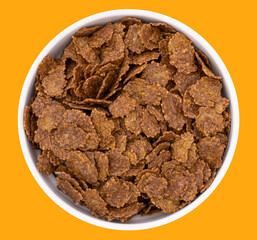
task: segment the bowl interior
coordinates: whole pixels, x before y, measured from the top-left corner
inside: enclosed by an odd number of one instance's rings
[[[234,131],[234,126],[233,122],[236,114],[232,102],[237,101],[230,90],[234,89],[233,83],[227,80],[228,76],[222,65],[217,60],[217,55],[213,49],[211,53],[207,47],[211,47],[201,37],[189,28],[175,20],[165,16],[158,14],[145,11],[125,10],[119,10],[117,11],[107,12],[107,14],[100,14],[84,19],[77,23],[71,26],[59,35],[47,46],[39,56],[33,65],[24,85],[26,84],[26,90],[23,89],[20,101],[19,112],[19,129],[21,144],[25,157],[30,169],[37,181],[48,195],[60,206],[72,214],[90,223],[105,227],[119,229],[141,229],[147,227],[134,227],[135,225],[140,225],[144,224],[146,226],[151,223],[155,223],[159,221],[158,225],[174,220],[179,217],[190,211],[202,202],[214,189],[218,184],[227,169],[232,158],[218,170],[217,176],[209,189],[198,197],[194,202],[175,213],[171,215],[164,214],[162,213],[151,216],[136,216],[127,222],[121,224],[118,222],[108,223],[104,220],[95,218],[86,207],[74,205],[73,201],[56,188],[56,181],[54,176],[43,176],[36,171],[37,157],[41,151],[33,149],[30,143],[25,136],[23,128],[23,110],[25,106],[29,104],[31,98],[34,93],[34,87],[36,71],[37,66],[42,60],[44,56],[49,55],[53,57],[60,57],[63,50],[69,43],[73,34],[83,26],[87,27],[106,24],[108,22],[113,22],[121,20],[125,16],[137,17],[138,18],[145,22],[164,22],[172,26],[177,30],[186,34],[189,39],[191,39],[194,45],[208,56],[213,68],[214,73],[221,76],[224,80],[223,94],[231,101],[230,108],[232,116],[231,133],[230,131],[228,145],[223,158],[226,159],[231,144],[232,134]],[[217,179],[220,174],[220,180],[216,180]],[[127,227],[131,224],[131,228]],[[177,215],[173,217],[173,219],[172,215]]]

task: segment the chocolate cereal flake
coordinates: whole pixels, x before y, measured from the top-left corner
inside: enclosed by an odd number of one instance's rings
[[[86,79],[83,85],[83,89],[86,96],[90,98],[92,98],[96,97],[98,93],[103,82],[103,78],[95,75],[92,76]]]
[[[176,94],[170,94],[163,100],[162,105],[162,109],[164,116],[165,120],[169,123],[169,126],[177,130],[181,130],[184,125],[186,121],[184,114],[183,116],[182,105],[182,100],[180,96]]]
[[[212,168],[217,168],[221,167],[222,161],[222,157],[224,152],[225,146],[225,145],[221,143],[220,139],[216,137],[208,137],[201,139],[198,144],[197,143],[200,158],[207,162],[210,166]]]
[[[220,94],[222,86],[222,84],[217,80],[212,78],[206,77],[204,77],[197,81],[198,82],[194,85],[192,85],[189,91],[190,94],[193,98],[195,103],[201,106],[206,106],[213,107],[215,102],[218,102],[220,98]]]
[[[193,46],[190,44],[192,43],[184,34],[177,32],[172,37],[169,42],[168,46],[170,57],[170,64],[175,66],[178,70],[178,71],[186,74],[197,71],[197,67],[195,64],[194,59],[194,55],[195,51]]]
[[[194,141],[194,137],[193,134],[189,133],[184,133],[186,134],[181,135],[180,139],[176,139],[174,143],[172,144],[172,148],[173,152],[172,153],[173,159],[177,160],[179,162],[186,162],[188,158],[188,150],[189,150],[191,146]]]
[[[96,168],[95,166],[88,158],[85,154],[79,151],[71,151],[68,157],[67,156],[66,164],[70,172],[74,174],[78,179],[82,179],[91,184],[93,184],[97,182],[98,173]]]
[[[111,105],[110,103],[109,109],[111,113],[114,117],[123,117],[127,115],[132,111],[135,109],[136,105],[136,100],[133,99],[129,97],[129,94],[125,92],[118,96],[118,97]]]
[[[109,161],[107,155],[99,151],[94,153],[94,158],[97,170],[98,170],[98,179],[101,181],[107,180],[106,179],[109,174]]]
[[[42,151],[42,152],[38,157],[38,159],[37,168],[39,172],[45,175],[49,175],[54,171],[54,167],[50,161],[48,153],[48,151]]]
[[[129,200],[131,198],[131,194],[129,185],[127,182],[116,177],[112,177],[107,181],[105,183],[101,189],[100,192],[101,197],[110,205],[117,208],[123,207]]]
[[[140,39],[139,33],[142,27],[140,26],[142,25],[135,24],[130,26],[124,40],[125,43],[127,48],[133,52],[138,53],[136,54],[141,54],[145,49],[145,47],[143,43],[141,37]]]
[[[145,68],[142,74],[141,78],[145,79],[151,83],[154,83],[159,84],[164,87],[166,87],[167,83],[172,79],[173,72],[168,68],[164,66],[160,66],[160,64],[155,62],[153,62]]]
[[[154,115],[152,115],[149,111],[145,109],[142,114],[141,127],[141,128],[145,135],[149,138],[153,138],[158,134],[160,133],[160,125],[159,127],[158,122]]]
[[[202,67],[203,72],[209,77],[216,79],[221,80],[221,77],[220,76],[216,76],[206,65],[197,52],[195,52],[195,57],[196,55],[197,60],[200,64]],[[207,64],[209,65],[211,64],[208,64],[208,61]]]
[[[133,57],[133,59],[132,63],[136,65],[141,65],[152,60],[155,60],[159,58],[160,55],[161,54],[156,51],[146,51],[141,54],[135,54]]]
[[[99,111],[95,109],[94,109],[91,114],[91,119],[95,127],[96,131],[100,138],[100,142],[99,145],[101,149],[106,149],[113,148],[115,144],[115,139],[113,135],[112,136],[112,132],[114,128],[114,124],[112,120],[108,120],[105,113]]]
[[[205,136],[214,135],[218,133],[218,132],[222,132],[225,126],[224,120],[223,116],[215,111],[215,109],[207,107],[201,107],[199,110],[199,114],[196,119],[196,126]]]
[[[93,27],[83,27],[77,31],[74,35],[74,36],[79,37],[81,37],[88,36],[95,32],[101,28],[101,26],[95,26]]]
[[[121,154],[119,151],[115,150],[111,150],[107,152],[107,154],[109,161],[109,171],[110,175],[115,176],[119,176],[128,170],[129,170],[130,165],[129,158]]]
[[[65,85],[66,87],[67,82],[65,78],[64,70],[62,66],[59,66],[54,69],[52,69],[46,77],[42,80],[42,84],[44,91],[48,96],[53,97],[59,97],[63,96]]]
[[[88,207],[92,214],[96,216],[97,217],[105,217],[107,214],[108,213],[107,206],[106,202],[100,197],[99,192],[95,189],[89,189],[87,190],[86,190],[83,197],[83,201],[87,207]]]

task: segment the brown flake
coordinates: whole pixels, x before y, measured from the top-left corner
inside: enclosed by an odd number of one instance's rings
[[[101,189],[100,192],[101,197],[110,205],[117,208],[123,207],[129,200],[131,198],[130,185],[125,181],[116,177],[112,177],[107,181],[105,183]]]
[[[207,67],[211,70],[212,70],[211,64],[209,58],[200,50],[195,48],[195,50],[201,58]]]
[[[175,73],[165,66],[161,66],[160,64],[156,62],[153,62],[147,66],[144,70],[141,76],[141,78],[145,79],[151,83],[154,83],[159,84],[164,87],[165,87],[172,78],[172,75]]]
[[[116,209],[118,208],[110,208],[109,213],[109,214],[107,217],[108,221],[110,221],[114,219],[120,220],[122,222],[128,221],[130,218],[139,213],[144,206],[144,204],[143,203],[135,202],[134,203],[126,205],[122,208]]]
[[[138,53],[136,54],[141,54],[145,49],[145,47],[139,34],[140,31],[142,27],[143,26],[136,24],[132,25],[130,25],[127,33],[125,37],[124,42],[127,48],[133,52]]]
[[[172,131],[164,131],[160,137],[152,144],[154,148],[155,147],[160,143],[165,142],[171,142],[175,141],[175,139],[179,136]]]
[[[89,38],[87,37],[74,37],[73,35],[73,42],[76,50],[78,54],[79,54],[89,63],[94,65],[100,62],[98,51],[96,49],[92,49],[89,45]]]
[[[144,159],[146,155],[150,153],[152,149],[152,147],[149,141],[145,138],[140,136],[141,137],[136,137],[133,139],[128,141],[127,144],[127,148],[125,153],[123,154],[126,155],[130,160],[131,164],[135,165],[139,162]]]
[[[143,79],[137,78],[132,80],[127,84],[126,85],[123,90],[129,93],[130,97],[134,98],[139,104],[146,105],[155,105],[153,106],[160,105],[162,98],[164,98],[168,95],[168,91],[164,88],[159,85],[153,84],[149,84],[149,82]]]
[[[106,216],[108,212],[106,202],[100,197],[99,192],[95,189],[87,189],[83,195],[83,201],[87,207],[88,207],[92,214],[96,216],[97,217],[102,217],[102,218]]]
[[[61,58],[61,62],[64,63],[69,59],[73,61],[78,65],[83,65],[87,63],[85,59],[79,54],[77,52],[73,41],[71,41],[69,45],[65,48]]]
[[[121,152],[122,153],[126,150],[127,138],[127,136],[123,130],[119,130],[119,131],[115,133],[115,149]]]
[[[141,128],[145,135],[149,138],[153,138],[158,134],[160,133],[160,125],[159,127],[158,122],[154,115],[152,115],[149,111],[145,109],[142,114],[141,127]]]
[[[206,65],[202,59],[196,51],[195,54],[197,60],[200,64],[204,73],[209,77],[216,79],[221,80],[221,77],[220,76],[216,76]]]
[[[142,110],[143,110],[141,106],[139,106],[139,105],[125,117],[125,125],[127,130],[137,135],[141,133],[141,128]]]
[[[95,127],[96,131],[100,138],[100,142],[99,145],[100,149],[106,149],[113,148],[115,145],[115,139],[113,135],[112,136],[112,132],[114,129],[114,124],[112,120],[108,120],[105,113],[99,111],[95,109],[93,109],[91,115],[91,119]]]
[[[161,208],[164,213],[168,213],[168,214],[176,212],[178,209],[179,211],[179,201],[175,201],[168,196],[164,196],[166,197],[160,198],[152,199],[152,202],[159,208]]]
[[[44,91],[48,96],[53,97],[62,97],[64,92],[64,89],[67,83],[66,79],[65,78],[64,70],[62,66],[58,66],[50,71],[48,75],[42,80],[42,84]]]
[[[130,67],[131,61],[131,60],[128,55],[129,54],[127,49],[125,49],[125,53],[124,58],[120,67],[119,73],[115,83],[113,85],[110,91],[111,92],[115,91],[118,87],[120,82],[125,75],[128,71]]]
[[[221,143],[226,146],[228,142],[228,136],[224,133],[217,133],[219,134],[215,135],[215,137],[219,138]]]
[[[214,170],[216,169],[212,170],[211,175],[209,179],[205,184],[204,182],[204,186],[200,191],[200,193],[204,192],[207,188],[209,188],[213,181],[216,175],[216,170]]]
[[[141,178],[137,185],[136,185],[140,192],[146,193],[150,198],[155,198],[155,197],[159,198],[163,196],[167,188],[167,182],[165,179],[165,178],[155,176],[154,174],[150,173],[145,173]]]
[[[112,103],[112,101],[101,99],[87,98],[81,101],[73,100],[72,99],[72,103],[77,104],[86,105],[84,104],[89,105],[98,105],[107,106]]]
[[[216,111],[217,112],[221,114],[225,111],[228,106],[229,106],[230,102],[227,98],[222,97],[215,103],[214,108]]]
[[[114,117],[123,117],[127,115],[132,111],[135,109],[136,105],[136,101],[133,99],[129,97],[128,93],[125,92],[125,93],[120,94],[116,100],[111,104],[110,103],[109,109],[111,113]]]
[[[83,37],[88,36],[99,30],[102,27],[100,26],[95,26],[93,27],[83,27],[77,31],[74,35],[74,36],[79,37]]]
[[[140,20],[136,18],[129,17],[125,17],[121,20],[121,24],[126,25],[124,26],[128,27],[135,24],[141,25],[142,24],[141,20]]]
[[[108,175],[109,175],[109,162],[108,158],[106,154],[99,151],[98,151],[94,153],[94,158],[96,165],[96,167],[98,171],[98,178],[100,181],[104,181],[106,180]]]
[[[160,107],[150,106],[152,105],[147,105],[146,110],[147,108],[147,111],[155,117],[159,122],[163,122],[164,121],[164,117],[163,115]]]
[[[144,165],[144,161],[140,161],[137,165],[131,165],[129,170],[122,174],[121,177],[126,180],[137,176],[144,168],[145,164]]]
[[[37,120],[35,116],[32,112],[32,107],[30,106],[26,106],[24,112],[24,129],[29,140],[33,142],[34,142],[34,138],[35,132],[37,128]]]
[[[122,35],[114,33],[112,37],[110,43],[102,48],[101,47],[100,55],[102,62],[101,64],[103,65],[107,63],[111,63],[119,65],[122,61],[124,57],[125,45],[123,41]]]
[[[215,109],[207,107],[201,107],[199,110],[199,114],[196,119],[196,126],[205,136],[214,135],[219,132],[221,132],[224,130],[225,124],[223,116],[215,111]]]
[[[196,143],[193,143],[189,149],[188,152],[187,161],[183,163],[183,166],[188,167],[186,168],[191,169],[196,162],[197,162],[198,158],[198,153]]]
[[[125,30],[126,26],[120,22],[117,22],[113,24],[113,29],[114,33],[120,34],[120,35],[124,37],[125,31],[124,33],[124,28]]]
[[[90,117],[83,112],[79,110],[71,109],[73,110],[66,110],[66,111],[63,118],[63,123],[71,124],[73,123],[77,125],[77,127],[83,128],[82,129],[86,132],[90,132],[94,131],[94,127],[91,121]]]
[[[39,172],[45,175],[49,175],[54,171],[54,167],[50,161],[48,154],[48,151],[42,151],[40,155],[39,154],[38,159],[37,168]]]
[[[94,184],[97,182],[98,174],[97,170],[95,166],[88,158],[85,154],[79,151],[70,151],[66,160],[66,165],[71,173],[75,175],[78,179],[82,179],[86,182],[91,183],[89,184]]]
[[[54,59],[50,56],[46,56],[39,65],[37,69],[37,80],[42,81],[47,75],[48,77],[49,72],[51,72],[55,67],[56,69],[57,64]]]
[[[48,155],[50,163],[55,167],[60,166],[62,164],[64,164],[64,161],[56,156],[54,155],[52,151],[48,151]]]
[[[138,33],[140,37],[142,42],[147,49],[152,50],[158,48],[158,43],[161,39],[162,37],[160,29],[156,27],[154,27],[149,24],[143,24],[143,25],[139,31],[138,32]]]
[[[156,168],[162,168],[160,167],[164,164],[163,163],[168,161],[171,160],[171,152],[168,150],[162,150],[160,153],[153,158],[154,157],[151,157],[149,163],[148,162],[148,167],[149,169]]]
[[[49,132],[47,131],[41,130],[43,129],[38,128],[35,132],[34,139],[35,142],[39,144],[40,149],[45,150],[50,150],[51,148],[51,137]]]
[[[80,98],[84,98],[85,96],[85,94],[83,90],[83,85],[85,78],[84,78],[85,76],[84,67],[80,65],[76,66],[73,73],[75,73],[74,74],[73,78],[69,81],[69,86],[66,87],[66,91],[70,89],[72,89],[72,90],[76,96],[76,97]],[[67,99],[67,96],[66,97]]]
[[[179,90],[180,94],[183,96],[186,91],[189,87],[197,82],[200,78],[200,71],[195,71],[197,72],[188,73],[190,74],[185,74],[181,72],[177,72],[173,77],[173,79],[176,84],[176,89]]]
[[[59,189],[71,198],[76,205],[78,205],[81,201],[83,198],[82,194],[72,186],[72,184],[65,179],[63,179],[58,177],[56,178],[57,182],[57,188]]]
[[[103,27],[93,33],[91,37],[89,38],[88,45],[92,48],[100,48],[104,43],[108,43],[110,41],[113,34],[113,26],[110,22]]]
[[[225,123],[225,131],[228,135],[229,134],[231,126],[231,113],[229,109],[226,109],[223,113],[223,115]]]
[[[86,79],[83,85],[83,89],[86,96],[90,98],[95,98],[97,95],[103,82],[103,78],[96,75],[94,75]]]
[[[127,72],[127,76],[123,82],[123,84],[125,84],[131,79],[135,77],[137,77],[135,76],[139,74],[147,67],[147,63],[144,64],[140,66],[135,66],[132,68]]]
[[[186,122],[186,120],[183,114],[182,107],[182,100],[180,96],[176,94],[168,94],[166,98],[162,101],[162,111],[164,115],[165,120],[169,123],[169,126],[177,130],[181,130],[184,125]]]
[[[97,95],[98,100],[99,99],[104,98],[105,95],[113,84],[116,78],[116,74],[115,71],[110,71],[103,80],[102,86],[101,86],[99,91]]]
[[[132,63],[136,65],[141,65],[152,60],[157,60],[161,54],[156,51],[146,51],[141,54],[135,54],[133,57]]]
[[[207,77],[204,77],[199,80],[195,84],[191,86],[189,92],[190,94],[193,98],[195,103],[201,106],[206,106],[213,107],[215,102],[218,102],[220,98],[221,90],[222,86],[221,82],[215,79]]]
[[[58,127],[59,123],[62,121],[64,113],[65,113],[65,109],[63,106],[59,105],[55,106],[56,105],[52,105],[45,107],[42,113],[39,117],[37,123],[38,127],[49,132],[54,129]]]
[[[156,166],[160,167],[164,162],[170,159],[169,149],[170,145],[170,143],[169,142],[165,142],[161,143],[153,149],[151,153],[145,157],[147,163],[149,168],[152,168]],[[162,151],[162,155],[161,153]]]
[[[186,176],[185,177],[183,173],[175,171],[167,171],[165,174],[165,178],[166,178],[168,182],[167,193],[173,200],[177,201],[181,200],[183,196],[186,192],[188,190],[189,184],[187,177]]]
[[[160,28],[162,31],[169,33],[175,33],[177,32],[173,27],[168,25],[165,23],[150,23],[152,26]]]
[[[197,188],[196,181],[194,174],[188,172],[187,170],[180,172],[169,170],[167,171],[166,171],[164,175],[167,180],[168,184],[167,189],[167,194],[175,201],[183,200],[186,201],[192,201],[195,197],[197,192]]]
[[[98,75],[102,77],[106,77],[107,74],[112,71],[117,71],[119,68],[119,66],[115,64],[109,63],[108,63],[104,65],[99,65],[98,64],[99,68],[95,69],[93,73]]]
[[[121,154],[119,151],[115,150],[111,150],[106,153],[108,157],[109,161],[109,172],[111,176],[119,176],[128,170],[129,170],[130,166],[129,158]]]
[[[78,63],[74,61],[70,58],[67,58],[65,61],[65,72],[64,72],[66,76],[66,79],[69,79],[73,77],[74,73],[74,69],[76,68],[77,64]],[[67,87],[65,88],[67,88],[69,84],[67,84]]]
[[[59,143],[61,148],[68,149],[72,149],[83,148],[86,143],[87,137],[86,133],[80,128],[73,124],[64,124],[54,132],[53,133],[53,134],[55,141]]]
[[[189,150],[191,146],[194,141],[194,137],[193,134],[189,133],[186,133],[182,135],[181,134],[180,138],[175,140],[175,142],[171,145],[173,152],[172,150],[172,155],[173,159],[174,159],[179,162],[186,162],[188,158],[188,150]]]
[[[190,95],[188,90],[187,89],[183,97],[183,111],[185,116],[191,118],[196,118],[198,116],[199,112],[199,106],[196,104],[195,103],[193,99]]]
[[[194,58],[195,51],[193,46],[191,44],[192,42],[183,34],[178,32],[173,35],[173,36],[170,40],[168,46],[170,57],[170,61],[171,65],[174,65],[178,70],[178,71],[186,74],[197,71],[197,66],[195,65]]]
[[[202,160],[206,161],[210,166],[212,168],[217,168],[221,167],[222,163],[222,157],[224,152],[225,146],[225,145],[221,143],[220,139],[216,137],[206,137],[202,139],[201,139],[197,145],[198,146],[199,156]]]

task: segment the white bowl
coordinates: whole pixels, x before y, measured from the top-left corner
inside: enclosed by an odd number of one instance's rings
[[[53,39],[43,50],[39,55],[31,67],[24,83],[20,98],[18,113],[18,126],[20,142],[25,159],[29,168],[37,182],[49,197],[62,208],[74,216],[88,223],[105,228],[121,230],[134,230],[147,229],[163,225],[171,222],[183,216],[193,210],[205,200],[214,190],[218,185],[224,176],[232,160],[237,143],[239,128],[239,110],[237,97],[233,83],[228,71],[221,59],[212,47],[198,34],[190,28],[182,23],[174,19],[164,15],[153,12],[141,10],[114,10],[112,11],[104,12],[87,17],[77,22],[64,30]],[[33,94],[33,89],[37,68],[39,64],[45,56],[50,55],[54,57],[59,57],[61,53],[71,39],[72,35],[83,26],[87,27],[106,24],[108,22],[112,22],[120,20],[125,16],[129,16],[138,18],[146,22],[163,22],[172,26],[177,30],[185,34],[192,41],[194,45],[208,56],[213,67],[214,72],[218,75],[222,76],[224,83],[223,93],[230,101],[230,108],[232,120],[231,125],[231,130],[229,137],[228,145],[224,155],[222,167],[218,171],[216,176],[213,182],[209,188],[190,204],[178,211],[170,215],[160,213],[152,216],[146,216],[142,217],[138,215],[127,222],[123,223],[115,222],[110,222],[97,218],[90,214],[89,210],[85,207],[75,205],[69,198],[56,188],[55,176],[45,176],[39,173],[36,168],[37,158],[39,151],[32,148],[31,144],[26,137],[23,126],[23,115],[25,106],[29,104],[30,99]]]

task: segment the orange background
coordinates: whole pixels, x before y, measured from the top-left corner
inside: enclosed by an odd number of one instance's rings
[[[1,239],[106,239],[159,239],[163,238],[176,239],[256,239],[256,217],[257,211],[256,204],[256,170],[257,166],[256,151],[256,90],[257,86],[256,71],[256,22],[256,7],[253,0],[244,0],[238,4],[234,1],[219,0],[213,1],[202,0],[194,1],[189,0],[165,1],[160,0],[98,1],[75,0],[69,1],[50,0],[39,1],[5,1],[1,3],[1,42],[0,46],[1,76],[1,125],[1,205]],[[208,199],[192,212],[180,219],[164,226],[148,230],[129,232],[118,231],[103,229],[86,223],[68,214],[54,203],[41,189],[32,176],[25,162],[19,143],[17,127],[17,114],[19,97],[26,75],[35,59],[47,43],[61,31],[73,23],[87,16],[103,11],[122,8],[134,8],[155,11],[172,17],[184,23],[199,33],[213,46],[225,63],[232,77],[238,94],[240,111],[240,133],[237,149],[231,165],[222,182]]]

